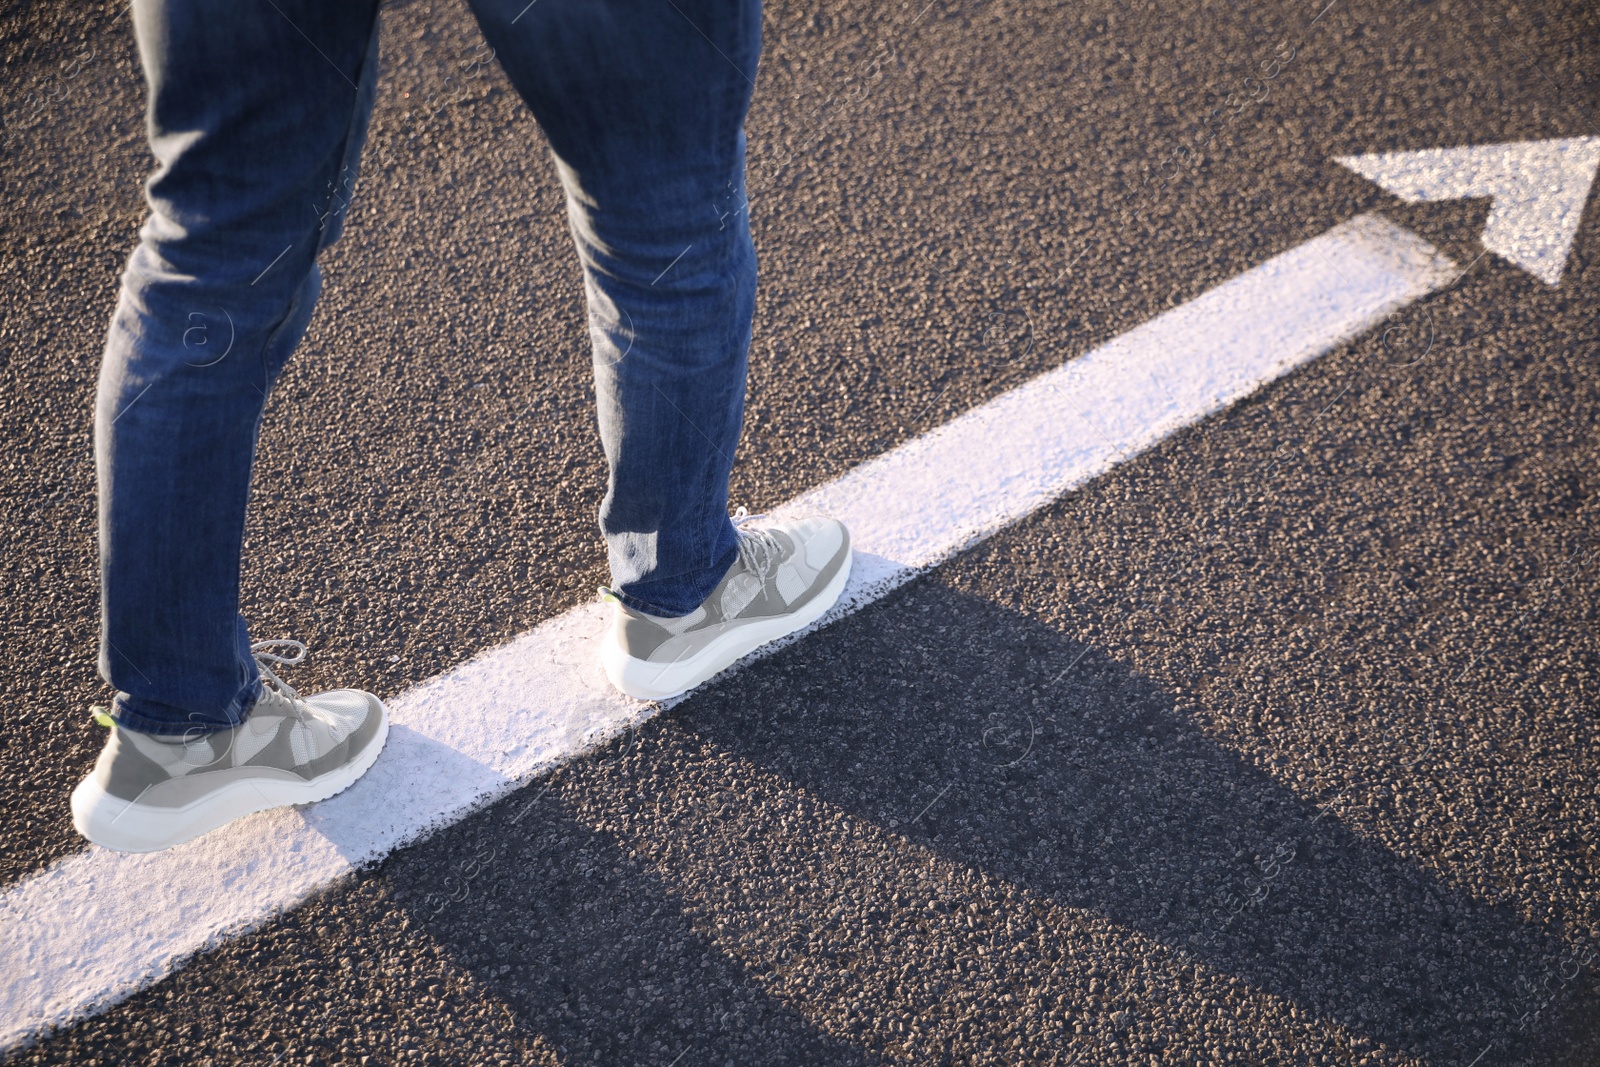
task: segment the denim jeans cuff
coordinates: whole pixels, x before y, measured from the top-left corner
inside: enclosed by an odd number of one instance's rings
[[[639,611],[658,618],[677,618],[690,614],[697,609],[691,608],[686,611],[673,611],[633,596],[612,587],[611,592],[619,601],[632,610]]]
[[[171,709],[173,714],[163,715],[140,710],[140,704],[124,693],[118,693],[113,702],[111,716],[116,723],[123,728],[154,735],[171,736],[217,732],[235,728],[247,719],[258,698],[260,683],[258,679],[242,689],[222,712],[227,722],[197,722],[189,718],[177,719],[178,709]],[[154,708],[166,708],[170,706],[154,704]]]
[[[686,592],[695,599],[691,607],[680,610],[671,609],[625,592],[613,585],[610,592],[626,606],[660,618],[678,618],[692,613],[701,606],[727,574],[737,558],[737,549],[730,546],[726,552],[726,559],[702,571],[674,576],[670,579],[655,579],[650,584],[659,590],[671,592]]]

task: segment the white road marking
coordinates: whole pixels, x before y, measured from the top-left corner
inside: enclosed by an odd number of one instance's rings
[[[592,653],[604,616],[599,604],[580,606],[394,699],[389,745],[371,773],[343,794],[313,807],[262,813],[167,852],[133,857],[91,847],[0,893],[0,1049],[108,1007],[164,976],[190,956],[261,924],[349,872],[464,816],[563,761],[653,715],[657,708],[623,698],[608,687]],[[861,606],[1163,439],[1362,333],[1398,309],[1452,282],[1456,267],[1419,237],[1372,214],[1351,220],[783,506],[782,514],[827,511],[850,524],[857,552],[851,584],[826,622]]]
[[[1560,139],[1407,151],[1336,158],[1339,162],[1408,202],[1493,198],[1482,239],[1483,246],[1552,285],[1558,284],[1582,217],[1600,159],[1600,135]]]

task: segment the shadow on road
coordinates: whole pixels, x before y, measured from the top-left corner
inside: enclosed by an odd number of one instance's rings
[[[1373,1047],[1431,1062],[1524,1062],[1552,1038],[1565,1001],[1541,1007],[1517,978],[1559,966],[1562,947],[1506,909],[1483,905],[1344,826],[1326,801],[1320,807],[1204,735],[1165,693],[1112,659],[1017,613],[926,579],[697,696],[627,740],[570,766],[442,837],[425,862],[399,857],[389,865],[402,901],[530,1026],[578,1062],[668,1064],[687,1047],[696,1063],[852,1063],[910,1054],[997,1062],[1085,1032],[1085,1063],[1164,1052],[1206,1013],[1235,1009],[1203,998],[1264,996],[1275,1005],[1263,1026],[1324,1019],[1352,1062]],[[1076,926],[1095,921],[1125,932],[1174,976],[1109,1007],[1088,976],[1119,970]],[[1003,892],[1024,921],[990,926],[979,953],[958,899],[927,912],[908,870],[920,864],[981,902]],[[894,966],[887,984],[859,973]]]

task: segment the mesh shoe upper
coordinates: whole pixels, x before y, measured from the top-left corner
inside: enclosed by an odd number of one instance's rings
[[[356,690],[338,690],[302,698],[288,687],[264,681],[259,697],[246,721],[234,729],[165,739],[115,727],[91,777],[112,797],[162,807],[184,806],[223,784],[249,777],[295,778],[308,781],[342,765],[366,746],[383,722],[381,706],[373,696]],[[268,669],[263,674],[277,681]]]
[[[740,526],[738,559],[700,607],[681,618],[658,618],[616,603],[613,637],[628,655],[641,659],[669,662],[685,659],[727,628],[754,620],[793,614],[814,598],[849,560],[849,538],[842,524],[830,518],[797,519],[763,528]]]

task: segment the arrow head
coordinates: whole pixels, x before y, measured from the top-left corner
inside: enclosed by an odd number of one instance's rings
[[[1492,204],[1482,238],[1483,245],[1553,286],[1559,282],[1600,162],[1600,137],[1582,137],[1340,157],[1335,160],[1409,203],[1470,198],[1492,198]]]

